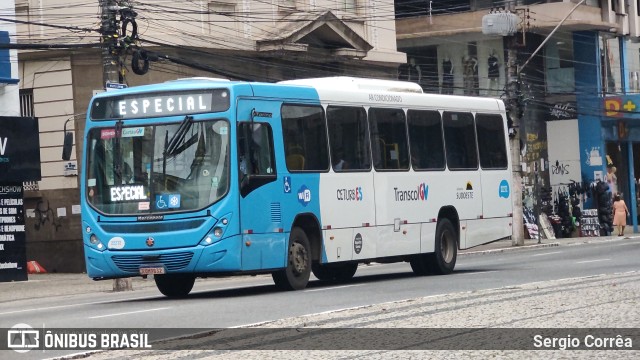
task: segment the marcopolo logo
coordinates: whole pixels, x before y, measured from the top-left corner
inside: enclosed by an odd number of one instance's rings
[[[353,189],[337,189],[336,194],[337,200],[342,201],[362,201],[363,199],[363,194],[362,187],[357,187]]]
[[[402,190],[395,187],[394,189],[395,201],[425,201],[428,199],[429,187],[426,183],[420,183],[415,189],[411,190]]]
[[[510,189],[509,184],[506,180],[502,180],[499,185],[499,192],[498,190],[499,197],[506,198],[508,198],[510,194]]]
[[[9,348],[19,353],[26,353],[32,349],[36,349],[40,347],[40,335],[39,331],[26,324],[21,323],[13,326],[7,333],[7,344]]]
[[[311,202],[311,192],[305,185],[301,185],[303,186],[298,190],[297,194],[298,196],[298,200],[303,206],[307,206],[308,203]]]

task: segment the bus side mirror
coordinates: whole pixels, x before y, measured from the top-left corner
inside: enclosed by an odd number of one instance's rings
[[[63,143],[62,160],[66,161],[70,160],[73,143],[73,134],[71,131],[67,132],[66,128],[67,122],[71,121],[69,120],[68,119],[65,123],[64,128],[64,136]]]

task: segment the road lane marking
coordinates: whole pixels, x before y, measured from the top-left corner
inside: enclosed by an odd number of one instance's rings
[[[544,256],[554,254],[562,253],[562,251],[557,251],[553,252],[543,253],[531,255],[533,257],[540,256]]]
[[[66,308],[77,306],[92,306],[100,304],[108,304],[133,301],[138,300],[147,300],[159,298],[164,296],[160,294],[155,295],[151,295],[119,299],[97,302],[90,302],[71,304],[32,308],[4,312],[0,312],[0,316],[29,312],[45,311]],[[250,288],[255,285],[251,285],[249,286],[244,286],[217,288],[205,289],[201,289],[191,292],[191,294],[196,294],[222,290],[230,290]],[[256,285],[254,286],[260,286],[269,285],[269,283],[265,283]],[[80,296],[85,294],[76,294]],[[14,301],[20,301],[21,299]]]
[[[576,262],[576,264],[590,263],[595,262],[608,261],[612,260],[608,258],[606,259],[596,259],[592,260],[580,261]]]
[[[72,307],[77,306],[84,306],[102,304],[107,304],[128,301],[137,300],[152,299],[160,296],[142,296],[144,297],[124,298],[126,299],[104,301],[102,302],[91,302],[72,304],[60,305],[56,306],[44,307],[40,307],[27,309],[17,310],[5,312],[1,312],[0,315],[6,315],[26,312],[37,311],[43,311],[57,309]],[[85,295],[83,294],[76,294],[79,295]]]
[[[474,272],[469,270],[465,270],[470,272],[461,273],[457,275],[474,275],[490,273],[498,272],[497,270],[485,271]]]
[[[170,309],[170,307],[163,307],[161,308],[147,309],[143,310],[127,312],[111,314],[88,317],[90,319],[95,319],[108,317],[126,315],[155,311]]]
[[[325,288],[315,289],[305,290],[305,292],[311,292],[322,291],[338,289],[344,288],[362,286],[366,284],[354,284],[352,285],[348,285],[331,287]]]

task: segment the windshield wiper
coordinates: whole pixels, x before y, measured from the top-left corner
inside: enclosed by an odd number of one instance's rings
[[[122,120],[118,120],[115,125],[115,130],[114,147],[113,151],[114,155],[114,180],[115,184],[122,185],[122,177],[123,159],[122,159],[120,146],[121,146],[120,140],[122,135],[123,122]]]
[[[177,130],[171,138],[166,144],[165,150],[163,156],[170,156],[174,155],[178,153],[178,145],[183,142],[187,132],[190,128],[193,123],[193,116],[186,115],[184,120],[180,124]]]

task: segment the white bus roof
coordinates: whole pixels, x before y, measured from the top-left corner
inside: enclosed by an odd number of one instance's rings
[[[315,88],[331,89],[383,91],[394,92],[404,92],[423,93],[421,86],[415,83],[404,81],[376,79],[358,78],[352,77],[338,76],[336,77],[331,77],[315,78],[292,80],[280,81],[281,84],[304,85],[311,86]]]

